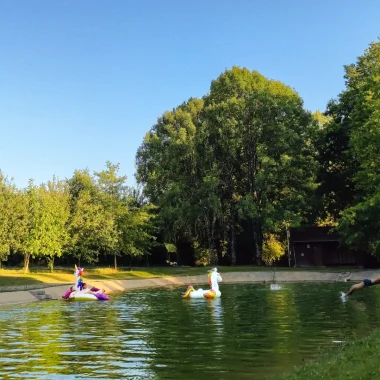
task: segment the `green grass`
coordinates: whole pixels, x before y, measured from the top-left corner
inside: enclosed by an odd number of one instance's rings
[[[337,346],[334,350],[329,350],[318,359],[295,369],[292,373],[271,377],[270,380],[311,380],[330,379],[339,380],[380,379],[380,330],[375,330],[371,335],[365,338]]]
[[[205,274],[208,268],[169,267],[157,267],[153,268],[121,268],[117,270],[109,268],[85,268],[84,273],[84,278],[88,280],[114,280],[137,279],[141,279],[187,275],[192,275]],[[35,267],[30,269],[30,273],[26,274],[20,269],[0,269],[0,287],[24,285],[46,284],[69,283],[75,282],[73,277],[74,268],[67,268],[57,267],[52,274],[49,269],[41,267]],[[250,270],[249,268],[245,267],[245,270]]]
[[[88,280],[114,280],[137,279],[178,276],[205,274],[210,267],[169,267],[120,268],[116,270],[109,268],[97,268],[85,267],[84,274],[84,278]],[[13,268],[4,269],[0,269],[0,287],[26,285],[72,283],[74,279],[73,273],[74,267],[56,267],[53,274],[47,267],[30,267],[30,273],[26,274],[20,269]],[[227,266],[223,267],[219,266],[218,268],[221,273],[232,272],[263,271],[273,271],[273,268],[269,266],[264,267],[250,266]],[[345,271],[354,271],[360,269],[344,268],[296,268],[276,267],[275,271],[290,271],[294,272],[307,270],[308,271],[336,272]]]

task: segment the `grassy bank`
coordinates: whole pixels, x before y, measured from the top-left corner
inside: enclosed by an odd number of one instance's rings
[[[120,268],[116,270],[109,268],[85,268],[84,275],[84,280],[122,280],[129,279],[167,277],[173,276],[196,275],[205,274],[210,267],[169,267]],[[50,273],[49,269],[45,267],[32,267],[27,275],[20,269],[13,268],[4,269],[0,269],[0,287],[13,286],[67,283],[72,283],[74,280],[73,272],[75,268],[61,267],[56,267],[54,273]],[[241,266],[229,266],[225,267],[218,267],[221,273],[230,272],[265,271],[273,271],[273,267]],[[359,269],[343,268],[287,268],[280,267],[274,269],[277,271],[298,271],[302,270],[330,272],[349,271],[354,271]]]
[[[322,379],[349,380],[380,379],[380,330],[375,330],[371,335],[363,339],[339,345],[332,350],[330,350],[315,361],[306,364],[301,367],[295,369],[292,373],[278,376],[271,377],[271,380],[318,380]]]
[[[40,284],[73,283],[75,279],[73,273],[75,268],[56,268],[52,274],[47,268],[31,268],[30,273],[25,274],[22,270],[12,269],[4,269],[0,270],[0,287],[5,286],[30,285]],[[118,280],[144,278],[165,277],[175,275],[189,274],[193,268],[185,269],[187,270],[177,270],[177,268],[157,268],[153,269],[145,268],[131,268],[125,269],[123,268],[116,270],[109,268],[85,268],[84,275],[84,280],[109,280],[113,279]],[[194,270],[194,274],[202,273],[200,271]]]
[[[84,268],[84,280],[113,280],[142,279],[177,276],[205,274],[210,267],[169,267],[120,268],[116,270],[109,268]],[[49,269],[45,267],[33,267],[27,275],[20,269],[0,269],[0,287],[10,286],[29,285],[46,284],[73,283],[75,279],[73,273],[75,268],[65,268],[59,267],[55,268],[54,273],[51,273]],[[241,266],[237,267],[224,267],[219,270],[223,272],[249,271],[258,270],[258,267],[248,266]],[[270,268],[260,268],[260,270],[273,270]]]

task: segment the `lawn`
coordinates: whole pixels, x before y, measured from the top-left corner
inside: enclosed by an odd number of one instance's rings
[[[272,377],[271,380],[315,380],[326,379],[343,380],[376,379],[380,379],[380,349],[380,330],[375,330],[371,335],[365,338],[338,346],[333,350],[329,350],[325,353],[317,360],[306,364],[296,369],[291,373]]]
[[[172,267],[169,266],[165,267],[150,267],[120,268],[117,270],[110,268],[84,268],[84,278],[88,280],[113,280],[135,279],[139,278],[143,279],[150,278],[205,274],[211,267],[188,267],[180,266]],[[27,275],[20,269],[11,268],[5,269],[0,269],[0,287],[11,286],[45,284],[73,283],[75,279],[73,273],[75,268],[61,267],[56,267],[52,274],[47,267],[32,267]],[[260,267],[256,266],[227,266],[223,267],[219,266],[218,268],[221,273],[228,272],[273,271],[273,267],[267,266]],[[353,271],[359,269],[341,268],[296,268],[276,267],[275,271],[300,271],[304,270],[330,272]]]

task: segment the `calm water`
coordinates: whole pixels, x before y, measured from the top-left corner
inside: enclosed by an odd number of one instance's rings
[[[0,308],[0,378],[55,379],[206,379],[262,379],[271,374],[288,371],[294,366],[315,356],[321,349],[338,344],[332,341],[367,335],[374,327],[380,326],[380,289],[372,288],[363,290],[346,302],[341,301],[339,291],[347,287],[343,284],[285,284],[282,289],[274,291],[267,285],[226,285],[221,286],[222,298],[215,301],[180,299],[179,292],[185,288],[167,288],[129,292],[112,298],[110,302],[73,303],[62,301],[50,301],[21,306]]]

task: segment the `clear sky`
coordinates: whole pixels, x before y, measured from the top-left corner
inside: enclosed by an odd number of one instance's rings
[[[268,78],[279,80],[293,87],[303,97],[307,110],[324,110],[328,100],[336,97],[344,87],[343,66],[355,62],[371,42],[380,37],[380,2],[376,0],[271,0],[196,0],[190,1],[168,0],[0,0],[0,170],[14,179],[17,186],[25,187],[31,177],[38,184],[51,179],[54,174],[62,179],[72,176],[75,169],[103,170],[107,160],[121,165],[120,175],[128,175],[128,184],[134,185],[135,154],[145,135],[160,115],[192,97],[201,97],[208,92],[211,81],[233,65],[255,69]]]

